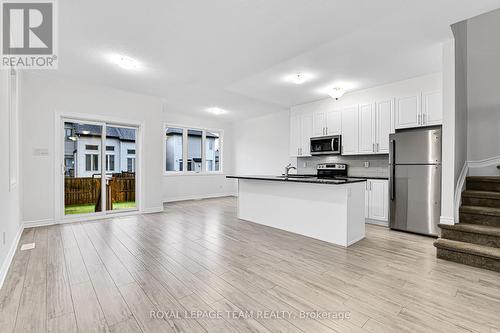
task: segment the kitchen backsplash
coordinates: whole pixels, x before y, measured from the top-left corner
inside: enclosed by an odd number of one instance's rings
[[[388,177],[388,155],[383,155],[349,156],[332,155],[328,156],[301,157],[297,159],[297,173],[302,174],[315,174],[317,165],[321,163],[344,163],[348,165],[348,175],[352,177]],[[369,168],[364,166],[365,162],[369,162]]]

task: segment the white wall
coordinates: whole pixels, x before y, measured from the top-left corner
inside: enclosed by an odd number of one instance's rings
[[[84,114],[89,116],[94,115],[106,118],[117,119],[124,121],[142,122],[145,126],[143,133],[145,149],[143,159],[142,205],[145,210],[156,210],[162,208],[162,188],[160,183],[162,168],[162,143],[160,139],[162,135],[162,103],[160,99],[100,86],[87,85],[69,80],[58,79],[37,74],[25,74],[22,81],[23,91],[23,103],[21,113],[22,135],[22,168],[21,175],[23,179],[22,202],[22,219],[26,222],[44,222],[49,223],[58,218],[56,210],[55,171],[61,167],[55,163],[55,149],[60,149],[61,143],[56,146],[55,137],[56,112],[75,113]],[[49,152],[47,156],[33,153],[35,149],[45,149]]]
[[[162,197],[164,202],[194,199],[232,195],[236,195],[236,182],[230,179],[226,179],[226,175],[231,174],[233,169],[232,159],[233,161],[233,132],[230,124],[216,118],[212,119],[191,116],[180,114],[174,108],[165,103],[164,108],[162,126],[164,122],[169,125],[191,126],[196,128],[220,130],[223,130],[222,174],[203,174],[181,175],[163,175],[162,180]],[[161,144],[164,145],[164,140]]]
[[[284,168],[288,163],[293,162],[289,156],[290,116],[289,110],[275,113],[235,123],[233,127],[234,137],[234,149],[233,153],[234,163],[234,173],[240,175],[262,175],[266,174],[273,175],[277,175],[284,172]]]
[[[467,60],[468,138],[468,160],[477,161],[500,156],[500,40],[498,36],[500,29],[500,9],[467,20]]]
[[[12,256],[20,230],[19,210],[20,206],[18,175],[18,152],[19,146],[15,144],[18,133],[18,127],[17,123],[12,121],[10,115],[15,115],[16,109],[14,105],[13,113],[10,112],[9,103],[8,72],[2,69],[0,72],[0,150],[2,153],[2,158],[0,158],[0,210],[1,214],[0,223],[0,288],[2,284],[8,268],[8,264]]]
[[[453,39],[443,43],[443,121],[442,144],[442,180],[441,203],[441,215],[440,222],[447,224],[454,224],[456,207],[455,198],[456,189],[458,174],[463,165],[465,161],[464,159],[458,168],[455,158],[457,133],[456,134],[455,121],[455,69],[455,42]],[[458,133],[458,136],[463,135],[464,137],[466,133]],[[461,148],[465,150],[465,145]]]

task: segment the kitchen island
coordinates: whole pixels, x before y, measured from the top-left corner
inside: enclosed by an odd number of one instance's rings
[[[337,179],[323,179],[315,177],[255,176],[227,176],[227,178],[238,179],[238,218],[295,233],[346,247],[355,243],[365,237],[365,180],[349,178]]]

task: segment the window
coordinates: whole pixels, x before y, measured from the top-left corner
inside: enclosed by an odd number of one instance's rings
[[[172,127],[167,126],[165,129],[165,170],[167,173],[172,172],[181,172],[185,173],[198,172],[221,172],[221,147],[222,137],[221,132],[216,131],[190,128]]]
[[[85,157],[85,170],[88,171],[99,171],[98,167],[99,163],[99,155],[97,154],[86,154]]]
[[[106,151],[114,151],[115,149],[115,147],[113,146],[106,146]]]
[[[127,152],[128,155],[135,155],[135,149],[128,149]]]
[[[220,137],[219,133],[213,132],[206,132],[206,148],[205,153],[206,157],[206,172],[220,171]]]
[[[135,172],[135,158],[127,158],[127,172]]]
[[[97,150],[99,149],[98,146],[99,145],[86,145],[85,148],[87,150]]]
[[[166,153],[165,170],[170,172],[175,171],[183,171],[183,129],[179,128],[171,128],[167,127],[166,130],[165,145]]]
[[[106,171],[115,171],[115,155],[106,155]]]
[[[198,130],[187,129],[188,143],[187,152],[188,156],[187,163],[187,171],[191,171],[198,172],[202,171],[202,138],[203,132]]]
[[[73,130],[70,128],[65,128],[65,138],[68,139],[71,137],[72,137],[73,133]]]

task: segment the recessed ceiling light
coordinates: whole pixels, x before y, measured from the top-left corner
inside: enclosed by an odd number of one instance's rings
[[[218,107],[210,107],[212,108],[208,108],[206,111],[215,115],[219,115],[226,114],[227,112],[227,111]]]
[[[124,55],[116,54],[110,54],[109,57],[109,61],[110,61],[115,64],[124,69],[129,70],[137,70],[141,69],[141,63],[135,59]]]
[[[307,73],[296,73],[286,76],[285,79],[287,81],[296,84],[302,84],[308,81],[312,78],[312,75]]]
[[[328,95],[331,97],[335,99],[338,99],[344,95],[346,91],[342,88],[338,87],[334,87],[330,89],[329,88]]]

